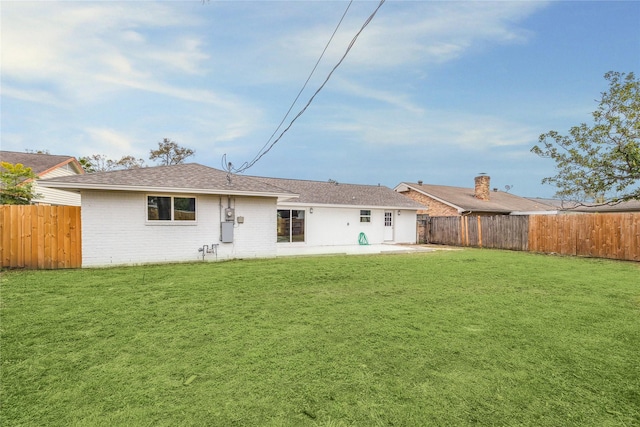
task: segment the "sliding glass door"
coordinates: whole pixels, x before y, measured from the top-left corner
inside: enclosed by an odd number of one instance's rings
[[[279,209],[277,212],[277,242],[305,242],[305,210],[285,210]]]

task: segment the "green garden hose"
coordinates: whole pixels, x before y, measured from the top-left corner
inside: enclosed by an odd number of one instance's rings
[[[362,232],[359,234],[359,238],[358,241],[360,245],[367,245],[369,244],[366,236],[364,232]]]

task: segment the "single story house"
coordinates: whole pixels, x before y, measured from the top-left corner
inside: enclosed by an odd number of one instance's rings
[[[85,172],[78,160],[75,157],[62,155],[53,155],[41,153],[11,152],[13,151],[0,151],[0,161],[14,164],[21,164],[32,169],[39,179],[43,179],[84,174]],[[62,205],[79,206],[81,201],[80,194],[53,188],[43,187],[39,185],[39,180],[34,180],[33,185],[34,193],[39,194],[39,197],[33,199],[32,204]]]
[[[425,184],[421,180],[416,183],[403,182],[394,187],[395,191],[411,199],[424,205],[427,209],[419,210],[418,214],[433,216],[493,215],[518,215],[541,214],[557,214],[557,209],[551,205],[490,188],[490,176],[482,175],[475,178],[474,187],[470,188]]]
[[[277,245],[357,245],[363,232],[370,243],[393,242],[416,243],[416,212],[421,206],[386,187],[366,186],[241,176],[194,163],[93,173],[48,179],[40,182],[43,187],[79,192],[81,196],[82,234],[82,263],[83,267],[98,266],[277,256]]]
[[[298,197],[278,200],[278,242],[311,246],[332,246],[357,244],[364,239],[370,244],[393,243],[416,243],[416,227],[417,211],[424,206],[397,193],[385,186],[371,185],[343,184],[332,180],[326,182],[289,179],[253,177],[262,182],[289,190]]]

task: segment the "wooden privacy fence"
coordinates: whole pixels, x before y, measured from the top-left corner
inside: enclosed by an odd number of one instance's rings
[[[540,215],[530,216],[529,237],[529,251],[605,258],[640,261],[640,213],[607,213],[602,214],[556,215],[550,216]]]
[[[512,216],[501,215],[497,216],[468,216],[446,217],[430,217],[430,225],[428,233],[428,243],[434,243],[461,246],[468,246],[517,250],[528,251],[528,232],[529,216]]]
[[[64,268],[79,268],[82,263],[81,222],[80,207],[75,206],[11,205],[0,205],[0,256],[3,268],[55,269]]]
[[[430,217],[425,231],[427,243],[432,243],[459,246],[470,246],[573,255],[640,261],[640,213],[598,213],[593,214],[538,215],[526,216],[511,216],[505,215],[487,216]]]

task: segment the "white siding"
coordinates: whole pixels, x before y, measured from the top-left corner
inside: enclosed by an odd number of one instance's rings
[[[87,191],[82,194],[83,267],[203,260],[203,253],[197,250],[205,245],[219,244],[217,260],[233,258],[268,257],[276,256],[276,207],[275,198],[232,198],[230,206],[235,207],[236,216],[244,216],[244,224],[234,224],[234,243],[220,243],[220,224],[221,212],[228,203],[227,197],[196,195],[196,222],[158,223],[146,222],[146,193],[113,192],[109,191]],[[204,260],[216,260],[215,255],[204,253]]]
[[[42,204],[59,205],[80,206],[81,202],[81,197],[79,193],[73,192],[50,188],[39,187],[36,180],[33,187],[35,191],[34,192],[39,194],[42,196],[32,200],[35,203]],[[77,174],[67,168],[58,168],[46,174],[40,176],[39,178],[43,179],[73,175]]]

